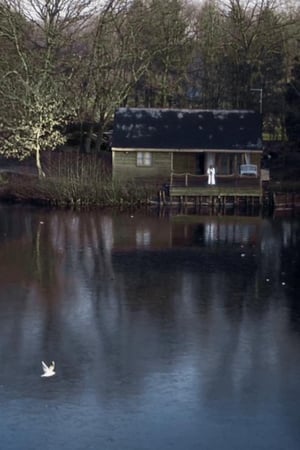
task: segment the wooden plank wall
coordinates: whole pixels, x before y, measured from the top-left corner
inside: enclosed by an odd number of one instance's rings
[[[171,152],[152,152],[152,167],[143,167],[137,166],[136,157],[136,152],[131,151],[127,152],[113,151],[113,174],[114,178],[124,181],[127,180],[135,180],[140,181],[145,180],[149,181],[151,178],[156,185],[157,180],[163,180],[163,182],[168,183],[170,178],[171,166]]]

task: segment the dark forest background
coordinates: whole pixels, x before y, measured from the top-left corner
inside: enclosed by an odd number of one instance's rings
[[[96,151],[102,147],[107,137],[106,132],[111,128],[114,111],[120,106],[174,108],[229,109],[253,109],[262,112],[265,139],[297,143],[300,139],[300,8],[298,0],[215,0],[199,1],[177,0],[30,0],[0,0],[0,44],[1,48],[0,71],[1,82],[0,125],[0,153],[21,158],[48,149],[53,149],[65,142],[67,134],[78,134],[82,150],[89,151],[92,143]]]

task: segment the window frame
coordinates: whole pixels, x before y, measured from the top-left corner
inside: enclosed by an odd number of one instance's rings
[[[136,166],[139,167],[146,167],[144,168],[152,167],[152,152],[148,151],[137,151],[136,154]]]

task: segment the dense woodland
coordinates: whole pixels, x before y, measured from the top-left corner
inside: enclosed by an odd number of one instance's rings
[[[89,151],[92,140],[94,150],[99,150],[103,141],[103,133],[111,127],[113,115],[116,108],[122,106],[175,108],[230,109],[254,109],[262,111],[265,136],[296,142],[300,140],[300,6],[298,0],[97,0],[0,0],[0,36],[1,54],[0,153],[21,158],[35,154],[39,165],[40,151],[62,145],[72,124],[77,124],[84,137],[84,150]]]

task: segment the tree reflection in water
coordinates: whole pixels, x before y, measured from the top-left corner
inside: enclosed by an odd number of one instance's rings
[[[300,366],[298,356],[300,347],[299,306],[296,293],[296,282],[299,265],[299,221],[291,219],[274,220],[258,217],[168,216],[160,217],[153,213],[116,213],[97,211],[52,211],[19,207],[2,207],[0,221],[0,336],[1,380],[7,398],[12,398],[14,393],[38,400],[53,396],[64,403],[80,400],[89,404],[92,400],[109,414],[117,403],[119,412],[124,407],[141,408],[146,416],[147,401],[165,405],[179,417],[183,408],[196,416],[203,414],[215,424],[228,414],[229,420],[242,421],[244,416],[271,412],[280,421],[282,402],[289,418],[294,411],[290,398],[290,388],[297,397],[300,393],[297,383]],[[57,361],[57,375],[47,391],[38,385],[32,391],[42,359]]]

